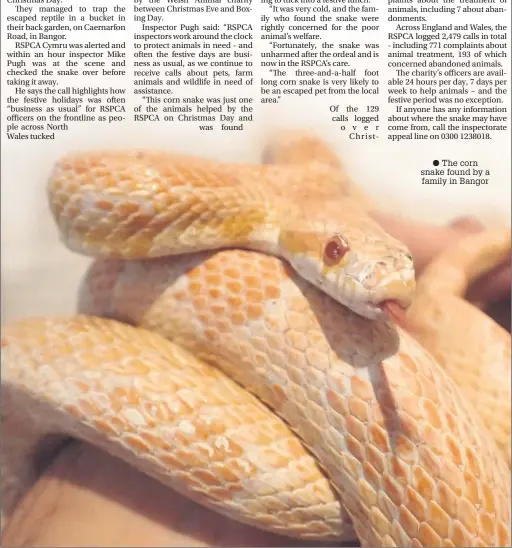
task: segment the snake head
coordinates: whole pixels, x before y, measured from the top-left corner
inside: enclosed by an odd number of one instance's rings
[[[386,318],[386,304],[391,302],[405,309],[411,304],[415,288],[415,274],[412,256],[404,245],[387,234],[378,227],[368,222],[368,226],[340,226],[331,228],[323,226],[311,231],[295,230],[282,230],[279,239],[282,252],[293,268],[304,278],[327,294],[359,315],[371,319]]]

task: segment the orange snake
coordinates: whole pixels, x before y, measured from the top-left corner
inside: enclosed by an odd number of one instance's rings
[[[429,275],[406,315],[413,333],[427,348],[381,313],[381,304],[391,299],[407,307],[415,290],[409,252],[368,218],[365,202],[330,149],[312,136],[286,132],[266,151],[273,165],[225,165],[155,152],[104,152],[66,156],[50,177],[50,204],[65,243],[75,250],[100,256],[89,269],[80,292],[80,316],[29,319],[2,327],[2,460],[3,514],[7,517],[18,499],[38,476],[35,460],[40,443],[52,434],[82,438],[129,462],[173,488],[233,518],[286,535],[315,540],[359,540],[363,546],[510,546],[510,470],[497,444],[506,449],[510,443],[510,362],[510,336],[460,296],[460,282],[429,299],[428,293],[440,273]],[[456,307],[463,307],[464,324],[476,314],[485,327],[482,364],[468,352],[451,355],[454,336],[437,328],[436,322],[459,322]],[[498,230],[479,236],[490,249],[475,263],[479,247],[461,243],[462,268],[484,264],[487,270],[510,251],[510,235]],[[479,399],[474,377],[489,380],[490,396]],[[432,271],[453,266],[445,255],[430,267]],[[473,376],[457,373],[468,362]],[[493,424],[486,429],[481,417]]]

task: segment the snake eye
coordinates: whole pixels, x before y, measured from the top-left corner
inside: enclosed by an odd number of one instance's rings
[[[346,253],[350,250],[348,244],[344,238],[337,234],[330,239],[324,247],[324,251],[323,260],[326,265],[331,266],[338,264]]]

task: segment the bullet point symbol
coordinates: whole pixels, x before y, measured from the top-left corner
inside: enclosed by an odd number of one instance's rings
[[[440,162],[438,160],[434,160],[433,163],[433,165],[437,167],[438,166]]]

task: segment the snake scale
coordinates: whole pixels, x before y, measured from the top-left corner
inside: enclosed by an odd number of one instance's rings
[[[93,443],[200,503],[240,521],[289,536],[320,541],[352,541],[357,538],[363,546],[510,546],[510,537],[510,407],[510,336],[462,298],[466,282],[508,255],[511,243],[502,230],[473,236],[450,256],[441,256],[419,281],[416,297],[412,258],[404,245],[387,235],[368,215],[369,202],[352,183],[336,155],[320,139],[300,132],[282,132],[265,151],[266,165],[229,165],[153,151],[106,151],[68,155],[57,164],[49,180],[50,205],[64,243],[71,249],[97,257],[82,281],[78,316],[31,318],[2,327],[2,513],[5,520],[41,470],[41,455],[69,436]],[[478,315],[480,343],[452,333],[461,313],[460,327]],[[398,306],[409,309],[394,318]],[[471,355],[472,343],[481,355]]]

